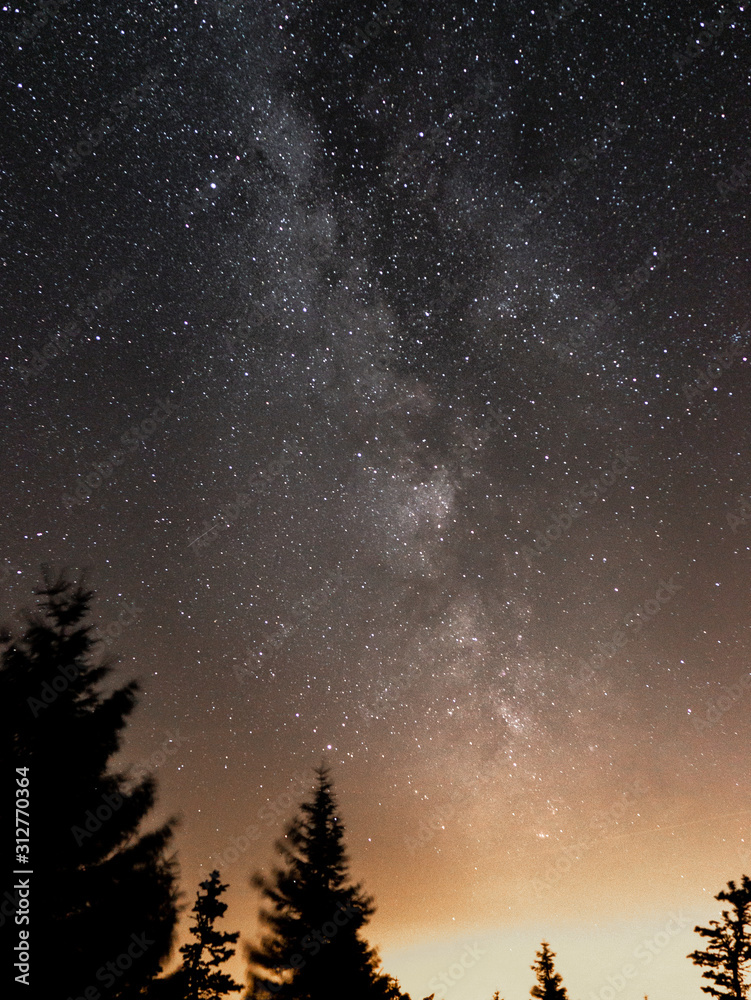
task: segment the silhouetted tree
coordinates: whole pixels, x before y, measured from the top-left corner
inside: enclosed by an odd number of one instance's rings
[[[201,882],[193,910],[195,922],[189,929],[196,940],[181,947],[180,952],[184,955],[183,965],[178,977],[184,984],[184,1000],[220,1000],[226,993],[240,991],[244,988],[236,983],[230,975],[220,971],[220,967],[236,953],[230,946],[238,941],[239,932],[230,933],[214,930],[214,922],[225,914],[227,905],[218,898],[228,886],[219,882],[219,871],[213,870],[207,880]]]
[[[530,968],[536,973],[537,984],[533,986],[530,992],[531,996],[540,1000],[568,1000],[565,988],[561,985],[562,981],[560,974],[555,973],[553,961],[555,954],[551,951],[547,942],[543,941],[541,945],[541,950],[536,953],[536,963]]]
[[[714,985],[701,987],[703,991],[715,997],[736,1000],[747,1000],[751,983],[751,937],[749,925],[751,918],[751,879],[743,874],[740,886],[729,880],[727,890],[721,890],[715,898],[719,901],[726,901],[732,904],[732,912],[722,910],[722,922],[710,921],[709,927],[695,926],[695,932],[708,939],[709,943],[706,951],[696,950],[688,955],[697,966],[704,967],[703,978],[711,980]]]
[[[25,615],[25,630],[16,638],[4,629],[0,638],[3,648],[0,669],[0,765],[3,781],[27,778],[31,816],[29,848],[32,959],[29,980],[33,997],[78,997],[91,986],[109,998],[135,997],[158,970],[161,959],[169,953],[177,917],[175,860],[165,856],[174,820],[147,834],[138,833],[142,821],[154,805],[155,785],[151,776],[129,788],[126,775],[108,771],[108,759],[119,750],[123,728],[135,705],[137,685],[134,681],[103,696],[98,688],[111,672],[111,664],[93,656],[92,626],[86,623],[93,592],[62,577],[54,581],[46,573],[44,586],[37,590],[39,610]],[[24,868],[24,857],[19,853],[15,868]],[[3,823],[3,837],[11,825]]]
[[[403,997],[395,980],[379,972],[377,952],[361,939],[360,932],[374,911],[372,898],[363,893],[361,886],[349,883],[347,855],[343,843],[344,829],[338,813],[327,769],[322,767],[316,770],[317,784],[312,801],[303,803],[299,815],[289,824],[285,837],[277,842],[277,850],[284,861],[284,867],[275,869],[270,880],[257,875],[251,880],[272,906],[261,909],[261,921],[268,930],[258,947],[247,948],[252,986],[249,996],[257,999],[275,997],[290,1000],[392,1000]]]

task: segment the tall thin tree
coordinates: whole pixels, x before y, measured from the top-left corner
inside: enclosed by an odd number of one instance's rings
[[[553,960],[556,955],[550,949],[549,944],[543,940],[540,950],[536,953],[536,963],[530,968],[536,973],[537,983],[531,988],[530,995],[538,1000],[568,1000],[566,990],[562,985],[562,977],[555,972]]]
[[[29,975],[30,995],[61,998],[82,996],[86,989],[106,989],[108,1000],[135,996],[159,969],[160,961],[170,950],[177,917],[175,860],[165,854],[173,833],[173,820],[146,834],[138,830],[155,801],[155,785],[151,776],[132,786],[125,775],[109,770],[109,758],[119,750],[122,730],[136,703],[137,683],[131,682],[104,695],[99,688],[111,672],[113,664],[97,659],[87,618],[93,593],[82,584],[45,575],[45,583],[38,591],[38,611],[26,615],[26,627],[17,638],[5,629],[0,674],[0,771],[5,779],[26,776],[30,815],[29,888],[33,913],[33,947]],[[4,838],[11,824],[2,824]]]
[[[362,938],[360,933],[374,911],[373,901],[358,884],[350,884],[347,857],[343,842],[344,833],[327,768],[321,766],[316,772],[316,789],[311,801],[303,803],[299,814],[288,826],[285,837],[277,842],[277,850],[285,863],[269,879],[256,875],[252,880],[269,905],[261,910],[261,920],[267,931],[259,945],[248,948],[252,986],[249,996],[257,999],[275,997],[290,1000],[391,1000],[403,997],[394,979],[380,972],[377,953]]]
[[[216,930],[214,926],[215,921],[224,915],[228,905],[218,898],[228,887],[219,881],[219,872],[213,869],[208,879],[201,882],[193,910],[195,922],[190,928],[194,941],[181,947],[180,951],[184,957],[181,977],[184,984],[184,1000],[220,1000],[226,993],[241,991],[242,987],[220,968],[235,954],[235,949],[230,946],[238,941],[239,932],[230,933]]]
[[[704,968],[703,978],[710,980],[713,985],[701,987],[703,991],[715,997],[731,1000],[747,1000],[751,991],[751,879],[743,874],[740,886],[736,886],[734,881],[729,881],[727,890],[721,890],[714,899],[731,903],[732,911],[722,910],[722,922],[711,921],[708,927],[695,926],[695,932],[709,941],[706,950],[695,950],[687,956],[697,965]]]

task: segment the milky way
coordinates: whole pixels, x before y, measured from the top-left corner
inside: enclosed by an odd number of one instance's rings
[[[748,864],[748,550],[748,212],[749,14],[745,4],[703,11],[680,4],[437,4],[287,3],[62,7],[39,18],[4,8],[6,158],[2,169],[5,447],[3,561],[5,620],[30,601],[42,562],[87,571],[98,592],[99,629],[145,689],[123,753],[123,765],[150,760],[172,727],[182,742],[156,771],[164,812],[183,812],[178,845],[187,895],[263,805],[304,784],[323,755],[332,765],[355,869],[380,905],[372,930],[390,970],[416,998],[476,933],[493,944],[451,997],[524,996],[536,945],[549,938],[573,996],[598,992],[637,936],[658,932],[676,906],[704,921],[715,913],[711,896]],[[623,997],[698,995],[691,926],[623,992]],[[233,925],[252,935],[257,903],[245,876],[269,860],[288,809],[278,809],[255,848],[226,866]],[[591,969],[574,927],[588,922],[602,963]]]

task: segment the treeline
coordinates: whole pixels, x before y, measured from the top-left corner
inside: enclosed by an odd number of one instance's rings
[[[377,951],[367,943],[363,932],[374,911],[373,899],[350,878],[343,829],[327,768],[316,770],[314,790],[276,844],[280,862],[269,877],[255,876],[251,881],[262,897],[260,941],[246,945],[247,983],[239,985],[223,968],[235,952],[240,933],[217,929],[227,907],[220,897],[227,888],[216,869],[199,885],[192,911],[189,942],[180,948],[180,967],[167,976],[180,910],[177,861],[172,847],[176,818],[148,831],[143,828],[155,804],[156,786],[151,774],[136,779],[111,769],[110,760],[118,751],[126,724],[136,705],[137,683],[102,692],[114,661],[98,654],[89,615],[93,592],[80,583],[46,577],[34,612],[25,615],[25,626],[19,636],[3,629],[0,674],[0,752],[4,802],[16,804],[16,822],[3,820],[0,841],[4,885],[0,887],[0,928],[4,930],[3,977],[9,968],[19,995],[66,1000],[215,1000],[240,992],[248,1000],[411,1000],[382,968]],[[749,1000],[751,953],[751,881],[745,874],[739,887],[732,882],[715,898],[732,904],[719,921],[697,930],[708,946],[689,955],[711,983],[702,990],[719,999]],[[533,1000],[568,1000],[547,941],[543,942],[534,966]]]

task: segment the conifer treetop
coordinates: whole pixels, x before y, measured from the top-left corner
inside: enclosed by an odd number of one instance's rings
[[[687,956],[697,965],[706,969],[701,975],[714,985],[701,986],[703,991],[714,997],[729,1000],[747,1000],[751,992],[751,878],[742,874],[740,886],[731,879],[726,890],[722,890],[715,896],[715,900],[732,903],[732,911],[722,910],[722,922],[712,920],[707,927],[695,926],[695,932],[709,941],[706,951],[696,950]]]
[[[530,995],[538,1000],[568,1000],[566,989],[562,985],[562,976],[555,972],[553,960],[555,956],[547,942],[543,941],[540,949],[536,954],[537,960],[531,968],[537,975],[537,983],[531,988]]]
[[[258,945],[247,948],[254,1000],[339,1000],[399,1000],[402,995],[395,980],[381,972],[377,953],[360,934],[374,910],[373,899],[350,880],[347,855],[344,845],[344,831],[327,766],[321,765],[315,772],[315,787],[309,800],[304,802],[276,846],[283,864],[273,870],[270,877],[256,875],[251,882],[261,890],[265,903],[259,915],[266,932]]]
[[[228,905],[218,898],[228,887],[219,880],[219,871],[215,869],[210,873],[209,878],[201,882],[193,909],[194,921],[189,930],[196,940],[180,947],[180,951],[184,956],[182,972],[185,984],[186,1000],[220,1000],[226,993],[242,991],[242,987],[229,976],[219,968],[235,954],[235,949],[230,946],[238,942],[239,932],[230,933],[216,930],[214,926],[215,921],[223,917]]]

